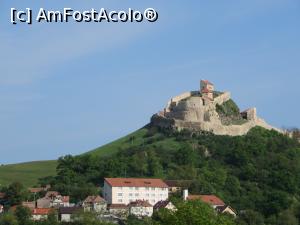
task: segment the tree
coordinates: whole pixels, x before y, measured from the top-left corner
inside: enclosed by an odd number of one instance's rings
[[[31,212],[29,208],[19,205],[20,206],[17,206],[15,213],[15,215],[19,223],[20,224],[24,225],[28,223],[31,217]]]
[[[177,206],[178,210],[176,212],[172,212],[164,209],[159,211],[154,217],[154,220],[158,222],[162,225],[171,225],[169,224],[176,225],[234,225],[235,223],[232,218],[222,215],[217,214],[212,207],[200,201],[190,201],[186,202],[182,202]]]
[[[246,225],[264,225],[264,217],[258,212],[252,210],[248,210],[244,212],[240,215],[240,216],[238,220],[239,224]]]
[[[18,182],[13,182],[15,183],[10,184],[6,191],[5,190],[6,195],[5,197],[7,201],[8,205],[13,206],[13,205],[17,205],[21,204],[21,202],[27,199],[29,195],[28,191],[24,189],[23,185],[22,184]]]
[[[15,217],[12,213],[5,213],[5,214],[0,216],[0,225],[17,225],[19,224],[16,218]]]

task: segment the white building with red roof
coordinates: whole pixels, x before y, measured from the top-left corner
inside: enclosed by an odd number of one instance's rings
[[[108,204],[124,204],[128,205],[130,203],[135,201],[140,200],[148,201],[151,205],[155,205],[157,202],[168,199],[168,185],[160,179],[135,178],[105,178],[104,183],[103,193],[104,197]]]
[[[36,221],[43,220],[47,219],[49,214],[53,213],[55,212],[53,208],[37,208],[32,210],[32,219]]]

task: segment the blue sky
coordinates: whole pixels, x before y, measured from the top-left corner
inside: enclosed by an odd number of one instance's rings
[[[21,1],[5,0],[0,3],[0,163],[10,163],[46,159],[55,159],[64,154],[79,154],[109,142],[137,129],[148,123],[152,114],[163,108],[170,97],[188,90],[196,90],[199,86],[199,79],[204,78],[211,80],[219,90],[231,90],[233,98],[242,109],[254,106],[258,108],[259,115],[273,125],[280,127],[300,127],[299,107],[300,89],[300,0],[216,0],[206,1],[196,0],[185,2],[177,0],[173,1],[131,1],[101,0]],[[102,23],[34,24],[30,26],[23,24],[15,25],[9,24],[11,7],[22,9],[28,7],[35,10],[41,7],[51,10],[57,10],[67,7],[82,10],[104,7],[117,10],[130,8],[142,10],[149,7],[155,8],[159,14],[159,20],[154,23]]]

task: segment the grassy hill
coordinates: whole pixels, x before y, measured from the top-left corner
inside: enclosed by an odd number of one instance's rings
[[[90,154],[93,156],[109,156],[119,151],[126,150],[129,148],[131,148],[143,146],[147,146],[151,147],[155,145],[165,149],[176,150],[180,147],[180,143],[176,142],[175,138],[174,137],[168,138],[163,137],[161,133],[156,132],[156,130],[151,131],[154,133],[149,132],[149,130],[146,126],[124,137],[105,145],[90,151],[84,154]]]
[[[47,176],[54,175],[57,163],[55,160],[47,161],[39,161],[22,163],[16,164],[12,164],[0,166],[0,182],[1,186],[4,186],[9,184],[12,182],[17,181],[23,183],[26,187],[36,184],[38,180],[38,178]]]

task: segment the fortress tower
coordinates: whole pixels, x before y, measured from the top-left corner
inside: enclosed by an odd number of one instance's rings
[[[200,83],[200,93],[201,93],[203,98],[206,98],[210,100],[213,100],[214,85],[210,82],[207,80],[201,80]]]

